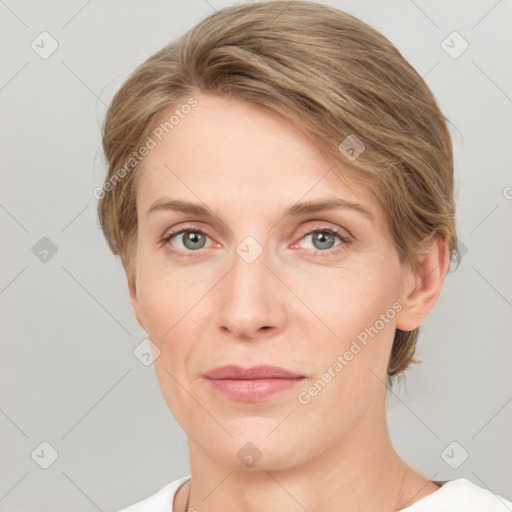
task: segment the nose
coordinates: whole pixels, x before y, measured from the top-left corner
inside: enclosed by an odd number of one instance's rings
[[[270,270],[267,266],[269,262],[265,250],[255,261],[249,262],[238,254],[234,253],[232,268],[218,288],[217,303],[217,322],[220,329],[231,334],[236,338],[248,341],[270,336],[282,330],[285,326],[286,316],[284,300],[286,296],[281,282],[276,278],[274,269]]]

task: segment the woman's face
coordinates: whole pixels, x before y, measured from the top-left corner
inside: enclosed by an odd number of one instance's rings
[[[138,223],[136,286],[130,297],[138,320],[160,352],[154,364],[165,401],[190,440],[215,462],[233,468],[249,468],[256,460],[258,468],[283,469],[303,462],[348,439],[372,410],[383,421],[386,369],[401,305],[401,267],[381,210],[368,191],[354,187],[349,191],[313,143],[280,116],[254,105],[225,98],[197,95],[197,103],[146,156],[137,195]],[[204,374],[226,364],[246,368],[262,365],[279,366],[301,377],[293,380],[210,380]],[[326,201],[338,201],[360,206],[308,209],[300,205]],[[172,201],[181,203],[182,208],[152,208]],[[370,428],[382,428],[377,421]]]

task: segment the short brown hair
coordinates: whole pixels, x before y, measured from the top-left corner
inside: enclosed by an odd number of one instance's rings
[[[111,251],[121,257],[130,288],[134,287],[137,232],[136,189],[142,161],[133,158],[134,151],[142,146],[164,114],[198,93],[214,94],[255,103],[281,113],[304,131],[333,162],[342,163],[346,175],[365,184],[375,195],[385,211],[390,232],[402,263],[415,266],[426,243],[439,236],[447,243],[450,258],[460,264],[456,234],[452,144],[446,120],[426,83],[389,40],[367,24],[341,10],[315,3],[296,0],[247,3],[224,8],[209,16],[178,39],[164,47],[139,65],[114,96],[107,113],[103,133],[103,147],[109,167],[98,205],[99,220]],[[388,382],[417,360],[414,355],[419,332],[418,328],[408,332],[396,330],[388,367]],[[346,141],[355,141],[364,149],[357,158],[346,152]]]

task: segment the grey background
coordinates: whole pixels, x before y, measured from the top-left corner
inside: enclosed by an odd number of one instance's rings
[[[146,497],[174,479],[189,474],[186,437],[166,408],[152,366],[146,366],[132,353],[145,337],[133,316],[121,263],[109,252],[98,226],[93,188],[101,186],[106,170],[99,134],[107,106],[114,93],[135,66],[217,8],[234,3],[215,0],[173,1],[0,1],[1,66],[0,85],[1,172],[0,209],[2,260],[0,282],[2,353],[0,361],[0,432],[2,448],[0,511],[113,511]],[[511,377],[512,239],[510,235],[512,200],[511,150],[512,120],[512,4],[510,0],[453,1],[339,1],[326,2],[360,17],[388,37],[426,80],[450,120],[455,153],[459,236],[467,251],[457,272],[448,275],[440,301],[423,328],[417,352],[423,363],[407,372],[406,384],[391,391],[388,416],[393,443],[403,459],[430,478],[440,480],[464,477],[512,500],[512,394]],[[30,45],[45,30],[59,43],[56,51],[44,60]],[[441,43],[456,30],[470,45],[457,59],[447,54]],[[46,236],[58,251],[41,260],[50,246]],[[59,456],[46,470],[40,466],[50,464],[53,449]],[[453,52],[462,46],[448,40]]]

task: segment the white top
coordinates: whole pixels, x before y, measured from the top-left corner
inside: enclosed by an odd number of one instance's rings
[[[512,501],[483,488],[464,478],[459,478],[454,480],[444,481],[433,481],[442,487],[409,506],[396,512],[512,512]],[[189,480],[192,476],[188,475],[168,484],[149,497],[127,507],[117,512],[172,512],[173,501],[178,488]]]

